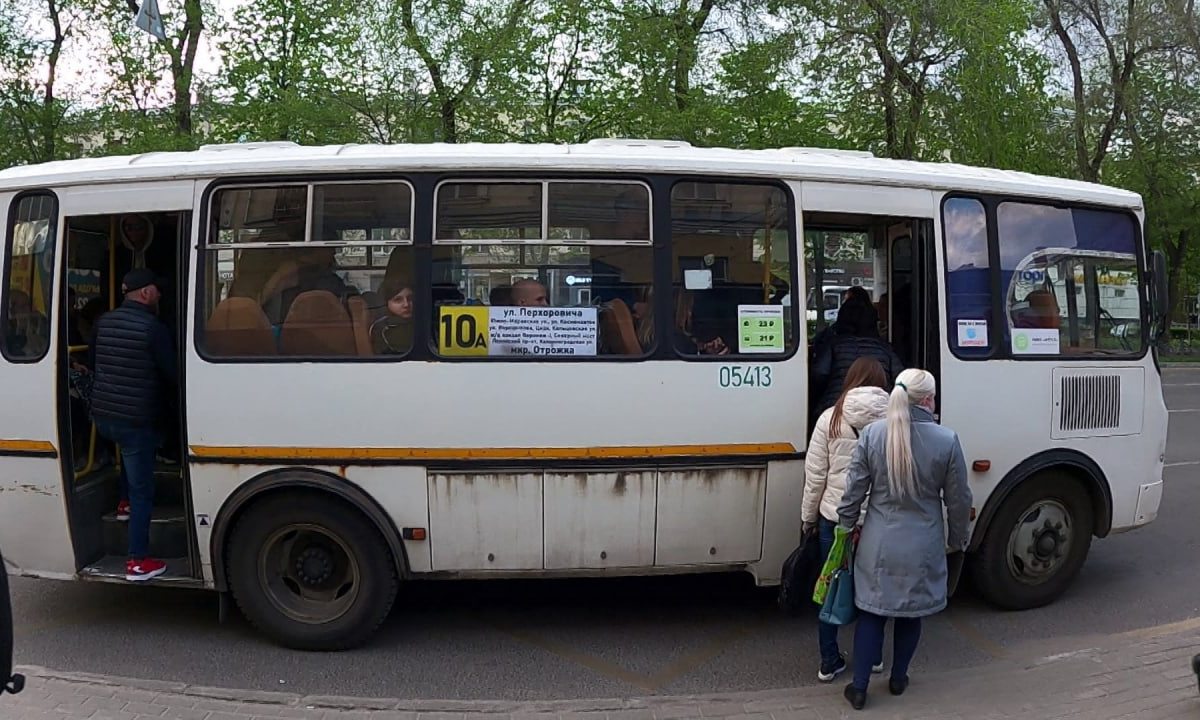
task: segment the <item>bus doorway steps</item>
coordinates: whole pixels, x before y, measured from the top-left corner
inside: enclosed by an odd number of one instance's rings
[[[161,558],[186,557],[188,553],[187,527],[182,506],[157,506],[153,509],[150,530],[150,557]],[[118,520],[115,509],[103,516],[104,551],[106,556],[126,556],[128,547],[128,521]]]
[[[81,570],[79,574],[80,579],[99,581],[125,581],[127,556],[124,552],[119,555],[109,555]],[[192,575],[190,562],[187,557],[160,557],[167,564],[167,571],[162,575],[142,584],[151,585],[169,584],[178,586],[203,587],[203,582]]]

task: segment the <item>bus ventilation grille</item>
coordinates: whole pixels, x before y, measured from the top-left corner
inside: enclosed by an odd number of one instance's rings
[[[1065,431],[1071,431],[1118,428],[1120,424],[1121,396],[1121,386],[1120,377],[1116,375],[1104,375],[1102,376],[1069,376],[1061,378],[1061,403],[1060,428]]]

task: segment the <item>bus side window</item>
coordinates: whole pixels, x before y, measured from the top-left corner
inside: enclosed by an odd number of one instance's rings
[[[791,214],[790,203],[783,189],[774,185],[742,183],[706,183],[685,181],[677,183],[672,190],[671,214],[674,298],[673,328],[676,352],[682,356],[723,355],[753,355],[767,360],[771,355],[784,355],[796,346],[795,328],[784,319],[793,308],[783,303],[794,283],[791,262],[795,242],[788,220]]]
[[[5,300],[3,354],[11,361],[36,361],[44,356],[50,346],[51,332],[48,320],[52,304],[55,228],[57,213],[56,199],[47,193],[20,197],[7,232],[8,254],[5,271],[8,282]]]

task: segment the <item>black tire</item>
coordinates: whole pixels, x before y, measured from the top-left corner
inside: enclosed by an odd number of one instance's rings
[[[984,538],[972,560],[972,576],[977,588],[985,600],[1003,609],[1022,610],[1045,606],[1061,596],[1076,578],[1089,552],[1094,526],[1092,505],[1087,491],[1076,478],[1063,474],[1045,473],[1026,479],[1006,498],[986,529]]]
[[[347,504],[324,495],[307,493],[292,495],[274,495],[254,504],[239,518],[228,541],[228,581],[237,604],[251,624],[278,643],[293,649],[331,651],[352,649],[366,643],[388,615],[398,590],[398,572],[387,544],[370,520]]]

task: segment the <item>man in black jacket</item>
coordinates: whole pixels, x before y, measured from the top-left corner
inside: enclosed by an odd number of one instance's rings
[[[97,322],[92,350],[93,360],[92,413],[98,432],[120,446],[122,465],[122,502],[118,509],[118,517],[129,521],[129,540],[126,579],[130,581],[148,580],[165,572],[165,563],[149,557],[149,533],[153,501],[155,456],[162,439],[161,432],[156,426],[165,404],[166,392],[177,383],[178,367],[168,329],[155,315],[162,295],[161,282],[150,269],[138,268],[127,273],[121,285],[125,300],[119,307],[104,315]]]

